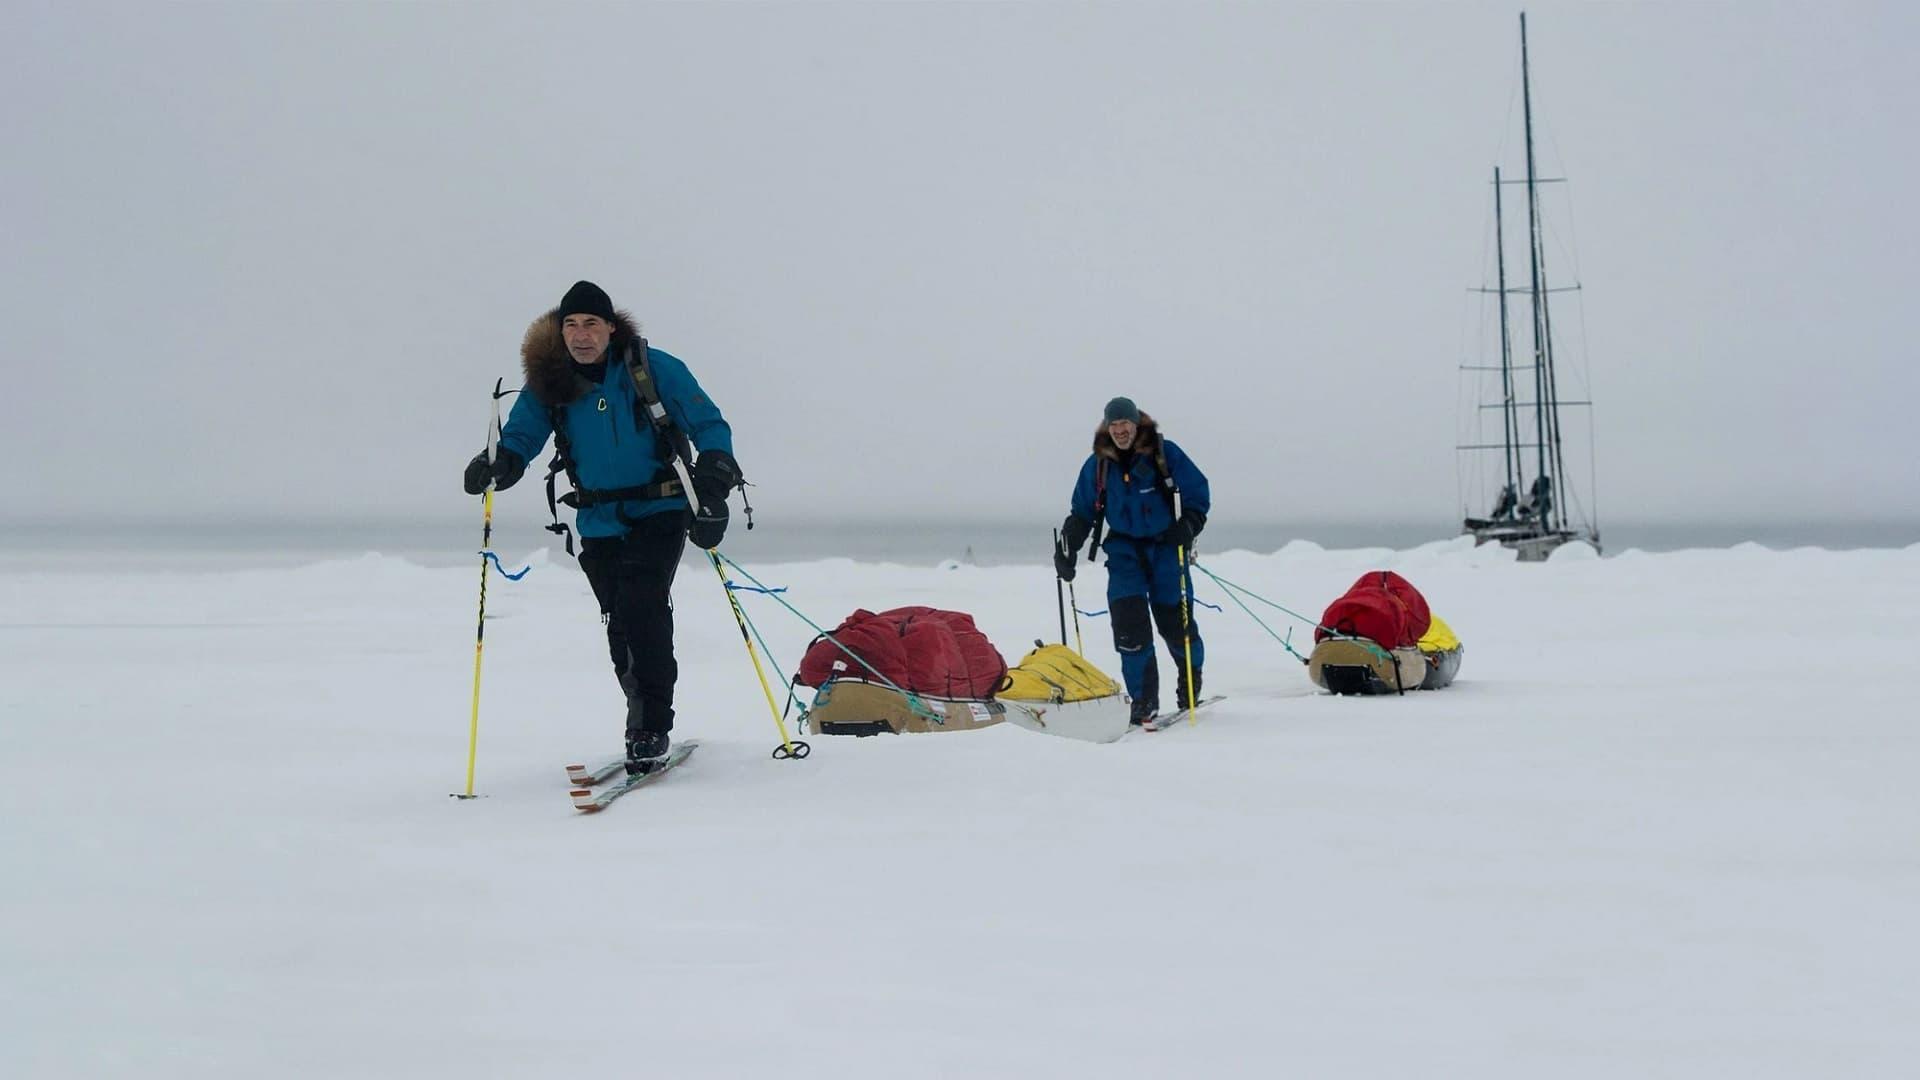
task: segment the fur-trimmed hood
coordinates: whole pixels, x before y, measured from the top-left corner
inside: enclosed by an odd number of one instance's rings
[[[559,310],[557,306],[531,323],[524,337],[521,353],[526,386],[542,404],[550,406],[568,404],[593,388],[576,371],[560,331]],[[622,354],[626,344],[639,336],[639,325],[628,311],[616,308],[612,322],[614,327],[608,350],[609,360]]]
[[[1137,432],[1131,451],[1137,455],[1152,455],[1159,449],[1161,440],[1156,423],[1149,413],[1142,411],[1136,426]],[[1093,454],[1106,460],[1119,461],[1121,453],[1108,432],[1107,425],[1103,423],[1096,431],[1093,441]]]

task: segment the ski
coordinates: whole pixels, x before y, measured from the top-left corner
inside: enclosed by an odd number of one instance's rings
[[[614,758],[596,768],[589,769],[585,764],[570,764],[566,766],[567,777],[572,787],[592,787],[616,776],[625,774],[625,757]]]
[[[1149,732],[1157,732],[1176,725],[1186,720],[1189,712],[1183,708],[1168,714],[1158,715],[1142,723],[1139,729]],[[1224,699],[1224,695],[1202,698],[1196,705],[1194,711],[1196,712]]]
[[[696,739],[673,746],[668,755],[660,759],[646,772],[626,775],[624,759],[608,765],[617,766],[620,776],[597,793],[585,787],[575,788],[571,793],[574,807],[583,812],[596,812],[602,810],[624,794],[658,780],[686,759],[700,745]],[[583,773],[590,777],[610,766],[601,769]],[[570,766],[568,775],[572,776],[574,767]]]

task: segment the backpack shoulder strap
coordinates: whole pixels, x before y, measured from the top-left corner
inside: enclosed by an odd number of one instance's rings
[[[603,504],[633,500],[663,498],[682,494],[684,489],[678,478],[654,481],[644,485],[612,489],[586,489],[580,480],[566,422],[567,408],[563,405],[548,405],[548,413],[553,433],[555,454],[547,469],[546,492],[552,522],[545,530],[563,536],[569,556],[575,553],[571,529],[558,519],[557,507],[563,504],[577,510]],[[647,347],[644,339],[637,338],[628,345],[625,363],[641,404],[641,412],[656,435],[655,444],[663,466],[676,454],[690,462],[689,444],[672,421],[663,404],[646,359]],[[573,490],[563,496],[556,495],[556,476],[564,471]]]
[[[1165,437],[1157,437],[1154,451],[1154,460],[1160,475],[1159,485],[1163,495],[1168,501],[1170,511],[1176,520],[1181,516],[1182,508],[1181,496],[1170,467],[1165,450]]]
[[[1093,526],[1089,534],[1088,557],[1090,565],[1095,561],[1100,550],[1105,526],[1106,494],[1106,484],[1109,462],[1106,458],[1095,455],[1096,471],[1095,482],[1096,494]]]
[[[691,448],[687,437],[679,430],[666,410],[648,361],[649,347],[644,337],[636,337],[628,346],[625,366],[632,380],[646,419],[651,426],[660,444],[663,464],[669,460],[669,455],[676,456],[691,467]]]
[[[545,491],[552,522],[545,530],[563,537],[567,554],[574,555],[573,535],[568,526],[560,522],[557,512],[556,475],[564,471],[572,488],[577,492],[581,487],[576,471],[566,420],[566,406],[549,404],[547,409],[554,442],[555,453],[548,466],[545,481]]]

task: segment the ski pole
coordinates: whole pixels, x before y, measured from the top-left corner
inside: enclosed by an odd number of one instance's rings
[[[1182,622],[1185,656],[1188,723],[1196,723],[1194,713],[1197,706],[1192,654],[1192,641],[1190,607],[1190,574],[1187,568],[1187,554],[1185,544],[1176,549],[1181,566],[1182,582]]]
[[[1056,571],[1056,600],[1058,611],[1062,644],[1066,644],[1066,621],[1065,602],[1063,594],[1063,580]],[[1056,554],[1062,554],[1061,537],[1057,528],[1053,533]]]
[[[1196,723],[1195,712],[1197,706],[1195,685],[1196,681],[1192,662],[1191,601],[1191,583],[1187,560],[1187,544],[1177,545],[1177,558],[1180,565],[1181,581],[1181,606],[1187,697],[1187,718],[1190,725]],[[1177,489],[1172,497],[1176,524],[1181,516],[1181,498]]]
[[[808,756],[811,750],[807,743],[790,739],[779,708],[776,703],[749,630],[747,620],[715,548],[705,552],[720,581],[742,635],[744,644],[762,688],[782,743],[773,753],[774,759],[799,759]],[[688,454],[684,451],[673,454],[671,463],[681,480],[690,509],[697,515],[699,495],[694,486],[688,462]]]
[[[806,757],[811,749],[804,741],[797,742],[789,738],[781,712],[775,700],[748,628],[748,621],[716,551],[710,550],[705,553],[720,580],[727,596],[731,610],[742,633],[743,641],[763,690],[781,740],[781,745],[772,753],[775,759],[797,759]]]
[[[480,565],[481,569],[470,724],[469,753],[467,764],[465,792],[454,796],[463,799],[476,798],[474,789],[484,637],[485,608],[488,579],[490,542],[494,487],[491,470],[497,455],[501,424],[499,402],[502,396],[503,379],[497,379],[491,402],[491,419],[488,431],[486,453],[489,469],[489,479],[483,494],[483,538]]]
[[[1084,655],[1084,647],[1081,637],[1079,614],[1073,581],[1067,581],[1065,585],[1067,598],[1066,606],[1072,609],[1075,647],[1076,652]],[[1064,553],[1060,531],[1056,529],[1054,535],[1056,551]],[[1061,632],[1063,646],[1065,643],[1065,613],[1063,609],[1061,620]],[[1059,601],[1060,580],[1056,574],[1056,597]]]

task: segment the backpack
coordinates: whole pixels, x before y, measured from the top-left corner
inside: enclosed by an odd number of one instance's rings
[[[545,530],[563,537],[568,556],[575,555],[572,529],[558,519],[557,505],[567,505],[577,511],[592,506],[633,500],[666,498],[686,494],[683,483],[670,471],[675,457],[690,469],[692,464],[691,444],[685,434],[674,424],[663,403],[647,362],[648,346],[643,336],[628,341],[625,367],[631,377],[644,414],[653,431],[662,469],[649,484],[611,489],[588,489],[580,482],[565,421],[566,404],[547,404],[555,451],[546,475],[546,494],[552,522]],[[556,475],[564,472],[573,490],[556,498]],[[623,523],[632,524],[623,514],[619,517]]]

